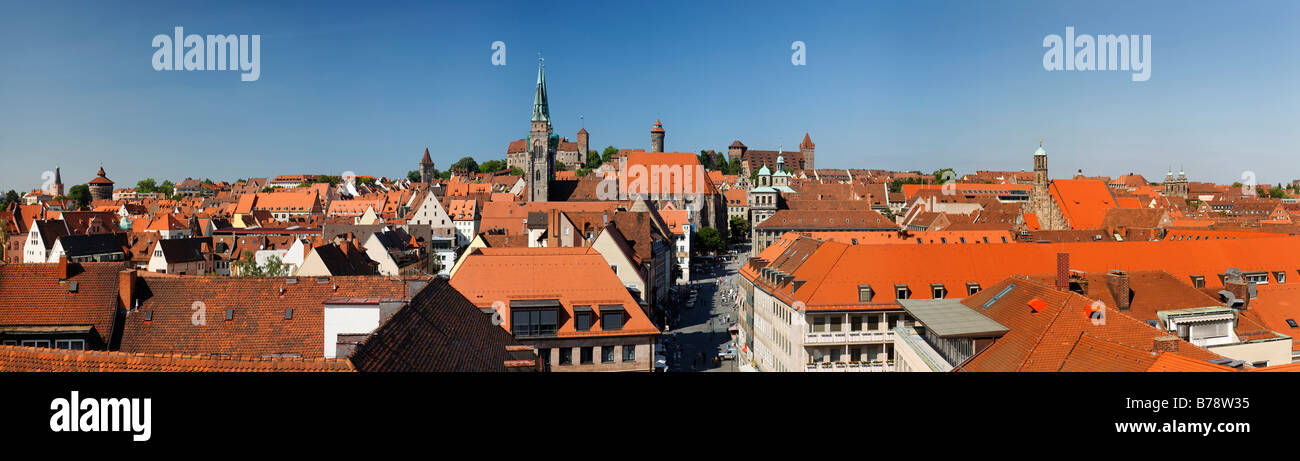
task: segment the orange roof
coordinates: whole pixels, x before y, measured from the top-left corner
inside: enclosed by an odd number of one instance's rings
[[[923,231],[889,232],[823,231],[803,232],[798,235],[826,241],[833,241],[846,244],[967,244],[990,243],[1013,243],[1015,239],[1011,232],[1006,230],[972,230],[970,231]]]
[[[660,333],[601,255],[591,248],[481,248],[467,256],[449,283],[479,308],[497,308],[504,319],[511,319],[511,302],[530,300],[554,300],[560,303],[564,311],[559,317],[561,322],[556,335],[562,337],[654,335]],[[602,322],[594,321],[589,331],[577,331],[575,327],[575,306],[588,306],[595,315],[600,315],[600,306],[619,305],[624,313],[625,321],[622,329],[611,331],[602,330]],[[504,322],[501,326],[509,332],[512,322]],[[511,277],[502,277],[507,272]]]
[[[661,217],[672,233],[679,236],[683,235],[684,226],[690,224],[689,214],[689,210],[664,209],[658,211]]]
[[[1183,355],[1165,352],[1161,352],[1152,365],[1145,371],[1152,372],[1232,372],[1238,370],[1200,360],[1196,360]]]
[[[1218,274],[1232,267],[1247,271],[1294,271],[1298,267],[1289,255],[1300,254],[1300,237],[1267,237],[1244,239],[1169,241],[1029,243],[998,245],[848,245],[837,242],[819,242],[788,233],[758,256],[768,261],[784,258],[804,261],[784,271],[805,282],[790,295],[788,287],[776,296],[803,302],[808,309],[894,308],[895,284],[906,284],[915,298],[929,298],[931,283],[941,283],[952,293],[965,293],[966,283],[978,283],[984,287],[1015,274],[1055,274],[1057,253],[1069,253],[1071,269],[1103,273],[1113,269],[1144,271],[1164,270],[1179,280],[1190,283],[1190,275],[1204,275],[1206,287],[1221,286]],[[858,285],[871,284],[876,295],[870,303],[858,303]],[[755,263],[742,267],[741,275],[752,281],[759,275]],[[1260,302],[1274,285],[1260,287]],[[817,243],[804,249],[798,244],[804,240]]]
[[[623,194],[651,193],[661,197],[678,194],[718,194],[716,186],[705,171],[696,154],[691,153],[657,152],[631,152],[626,155],[626,172],[619,175],[619,191]]]
[[[1013,192],[1022,192],[1027,193],[1033,189],[1031,184],[990,184],[958,183],[952,185],[958,194],[964,196],[988,196],[1007,195]],[[942,190],[943,184],[902,184],[901,189],[906,200],[910,200],[916,193],[925,190]]]
[[[960,302],[1010,329],[991,345],[961,365],[963,371],[1134,371],[1150,367],[1140,354],[1155,351],[1156,338],[1168,337],[1167,333],[1154,328],[1111,307],[1104,307],[1103,322],[1091,317],[1093,300],[1069,291],[1063,291],[1025,279],[1007,278]],[[1221,356],[1176,338],[1177,353],[1199,361],[1215,360]],[[1033,299],[1041,300],[1046,306],[1038,311],[1026,308],[1026,304]]]
[[[747,193],[746,189],[734,188],[726,191],[725,194],[726,205],[731,206],[748,206],[747,199]]]
[[[1074,180],[1059,179],[1052,181],[1049,189],[1053,197],[1060,208],[1071,229],[1095,229],[1100,227],[1108,210],[1116,207],[1115,199],[1110,190],[1104,182],[1096,180]]]

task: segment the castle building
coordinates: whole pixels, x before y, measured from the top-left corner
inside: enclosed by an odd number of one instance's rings
[[[759,150],[751,149],[739,140],[734,141],[728,148],[728,159],[735,158],[740,158],[743,171],[742,176],[749,177],[752,172],[765,166],[770,170],[776,167],[776,161],[779,157],[784,159],[787,164],[786,168],[794,171],[794,175],[797,176],[806,171],[808,176],[812,176],[812,172],[815,168],[815,145],[811,140],[810,135],[806,132],[798,152],[784,152],[780,149],[776,150]]]
[[[111,199],[114,182],[108,179],[104,170],[101,165],[97,173],[97,177],[88,182],[88,187],[92,200],[107,200]]]
[[[660,121],[656,120],[655,124],[651,131],[651,152],[664,152],[664,144],[665,132]]]
[[[422,183],[429,183],[434,179],[435,171],[434,163],[431,159],[428,148],[426,147],[423,157],[419,165],[419,170]]]

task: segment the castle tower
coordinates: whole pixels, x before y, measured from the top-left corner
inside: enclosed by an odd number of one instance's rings
[[[815,165],[814,161],[815,153],[815,144],[810,140],[810,135],[806,132],[803,140],[799,145],[803,160],[802,165],[800,165],[800,170],[815,170]]]
[[[664,152],[664,142],[665,132],[659,120],[656,120],[654,127],[651,131],[651,152]]]
[[[88,183],[88,187],[92,200],[107,200],[111,198],[114,183],[106,177],[106,174],[101,165],[97,173],[97,177],[93,179]]]
[[[530,124],[530,133],[527,141],[528,149],[528,167],[526,172],[529,189],[528,197],[529,201],[548,201],[549,183],[554,177],[554,163],[559,140],[554,137],[549,119],[549,111],[544,72],[544,60],[539,57],[539,66],[533,112]]]
[[[429,183],[435,178],[435,172],[434,163],[431,159],[428,148],[426,147],[423,157],[419,165],[420,176],[423,183]]]
[[[576,139],[580,155],[580,162],[585,163],[589,152],[589,133],[583,127],[577,134]]]

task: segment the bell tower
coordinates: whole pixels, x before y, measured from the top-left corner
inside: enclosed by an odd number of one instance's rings
[[[528,157],[527,181],[529,192],[528,201],[548,201],[549,183],[554,177],[554,162],[559,139],[553,139],[552,128],[549,117],[549,109],[544,71],[544,60],[539,54],[539,66],[533,111],[530,123],[530,133],[527,141]]]

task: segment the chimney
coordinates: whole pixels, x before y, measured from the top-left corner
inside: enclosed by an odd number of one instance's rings
[[[67,260],[66,255],[60,256],[56,267],[59,280],[67,280],[69,275],[68,261]]]
[[[1069,288],[1069,253],[1058,253],[1057,256],[1055,288],[1062,291],[1067,291]]]
[[[1153,351],[1160,351],[1177,353],[1178,351],[1179,337],[1175,336],[1163,336],[1154,338],[1153,343]]]
[[[134,289],[136,278],[136,272],[132,269],[119,271],[119,300],[120,304],[124,310],[129,310],[133,307],[134,297]]]
[[[1129,277],[1125,271],[1121,270],[1112,270],[1107,276],[1106,284],[1109,291],[1116,303],[1116,308],[1121,311],[1129,311],[1132,294],[1131,294]]]
[[[1225,290],[1230,292],[1236,299],[1241,300],[1242,304],[1240,307],[1243,311],[1248,309],[1250,300],[1248,283],[1239,278],[1235,279],[1229,278],[1225,280],[1224,285]]]

